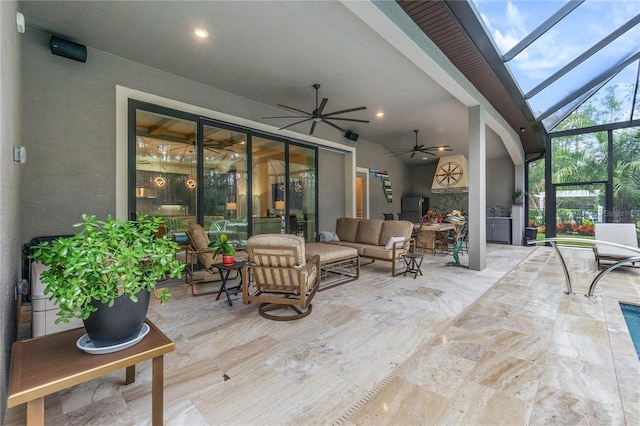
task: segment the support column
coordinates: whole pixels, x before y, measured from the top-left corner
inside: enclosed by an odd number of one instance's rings
[[[482,106],[478,105],[468,108],[468,123],[469,131],[468,135],[469,149],[469,203],[468,214],[469,236],[469,269],[478,271],[486,269],[486,150],[485,127],[485,112]]]
[[[523,245],[524,231],[526,226],[525,219],[525,209],[527,204],[526,199],[527,195],[522,195],[522,205],[512,205],[512,210],[511,214],[512,222],[512,245]],[[514,188],[517,189],[525,190],[525,169],[526,165],[515,165],[515,173]]]

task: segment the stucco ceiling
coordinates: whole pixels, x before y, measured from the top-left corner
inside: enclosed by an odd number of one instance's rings
[[[344,128],[359,134],[361,138],[394,150],[413,147],[415,140],[414,129],[419,129],[419,143],[427,145],[451,144],[455,153],[467,154],[467,108],[395,49],[341,3],[332,1],[199,1],[195,2],[151,1],[22,1],[18,8],[25,16],[28,29],[39,30],[271,106],[265,115],[274,115],[272,107],[283,104],[311,112],[315,104],[314,83],[321,83],[320,98],[328,97],[327,112],[366,105],[367,110],[350,113],[346,117],[370,120],[368,124],[342,122]],[[495,132],[487,131],[487,158],[508,157],[507,152]],[[353,144],[341,136],[339,131],[320,123],[315,136],[331,134],[334,139]],[[196,27],[206,28],[211,36],[205,40],[196,40],[191,32]],[[398,156],[408,164],[426,163],[420,156]],[[274,119],[263,122],[280,127],[292,123],[291,119]],[[308,135],[309,122],[289,128]],[[377,111],[384,111],[384,118],[376,118]],[[291,112],[283,109],[283,116]]]

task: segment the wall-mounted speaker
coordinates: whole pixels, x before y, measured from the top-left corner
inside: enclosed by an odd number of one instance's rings
[[[87,54],[86,46],[56,37],[52,35],[50,42],[50,47],[53,54],[57,55],[78,61],[82,62],[86,62]]]
[[[347,131],[344,136],[348,139],[353,141],[357,141],[359,136],[358,134],[351,131]]]

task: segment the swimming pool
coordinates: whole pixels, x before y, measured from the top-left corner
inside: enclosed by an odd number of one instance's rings
[[[640,306],[631,304],[619,303],[626,322],[635,348],[639,358],[640,358]]]

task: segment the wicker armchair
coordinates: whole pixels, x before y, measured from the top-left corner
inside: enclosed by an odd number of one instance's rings
[[[318,290],[320,281],[319,256],[312,257],[309,261],[305,261],[305,241],[303,237],[286,234],[263,234],[250,237],[247,243],[248,261],[243,270],[243,302],[247,304],[253,302],[261,302],[259,309],[259,314],[268,319],[285,321],[302,318],[310,314],[312,310],[311,301]],[[273,311],[282,309],[279,313]]]

